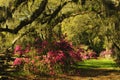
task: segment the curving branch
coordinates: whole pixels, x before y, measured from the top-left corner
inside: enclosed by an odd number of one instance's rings
[[[64,2],[63,4],[58,6],[54,12],[53,12],[48,20],[48,24],[50,24],[51,20],[57,16],[57,15],[61,10],[68,2]]]
[[[118,45],[116,45],[118,44],[113,41],[113,45],[120,51],[120,46]]]
[[[22,28],[31,23],[42,14],[42,13],[45,9],[46,6],[48,2],[48,0],[43,0],[40,4],[39,8],[34,11],[30,18],[30,19],[19,22],[21,23],[14,29],[9,29],[8,27],[4,28],[0,28],[0,32],[8,32],[13,34],[17,34]]]
[[[22,3],[25,3],[29,0],[16,0],[14,6],[13,10],[11,7],[12,7],[11,3],[9,7],[2,6],[2,8],[0,5],[0,11],[4,12],[2,13],[6,15],[2,17],[0,17],[0,23],[5,22],[6,22],[8,18],[12,18],[12,15]]]

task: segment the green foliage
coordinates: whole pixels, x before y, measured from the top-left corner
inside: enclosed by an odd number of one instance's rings
[[[101,21],[101,17],[100,19],[98,15],[97,17],[97,13],[96,15],[95,12],[93,17],[93,13],[85,13],[87,14],[79,15],[74,17],[70,17],[70,18],[63,21],[62,26],[62,30],[64,34],[67,33],[67,39],[71,41],[75,44],[77,45],[81,44],[85,44],[90,46],[92,48],[97,52],[100,52],[102,49],[103,42],[102,41],[104,40],[100,40],[105,38],[101,38],[100,34],[100,30],[99,28],[100,24],[98,23],[102,23],[99,21]],[[72,24],[69,24],[70,23]]]
[[[112,10],[108,10],[107,6],[105,5],[112,5],[112,2],[110,1],[106,1],[106,2],[98,0],[87,0],[83,6],[81,7],[80,5],[79,7],[81,14],[77,15],[78,16],[71,17],[67,19],[62,22],[62,30],[64,34],[67,34],[67,39],[74,42],[74,43],[79,45],[81,43],[88,45],[92,48],[97,52],[99,53],[100,51],[104,49],[108,49],[112,48],[113,45],[114,47],[113,42],[116,41],[114,42],[118,44],[119,47],[119,39],[114,36],[116,34],[117,34],[116,37],[118,37],[119,33],[119,31],[118,31],[120,27],[119,24],[119,17],[117,17],[119,13],[118,13],[116,9]],[[115,11],[114,13],[112,12]],[[83,15],[82,13],[83,11]],[[111,15],[113,16],[110,16]]]

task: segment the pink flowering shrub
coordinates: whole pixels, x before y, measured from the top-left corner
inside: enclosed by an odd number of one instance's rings
[[[61,40],[57,42],[54,42],[54,46],[63,51],[69,51],[73,50],[73,48],[72,44],[68,43],[66,40]]]
[[[91,52],[90,55],[86,55],[84,54],[85,52],[84,50],[80,48],[81,49],[75,50],[72,45],[73,44],[69,44],[69,42],[65,41],[61,40],[63,41],[53,42],[52,41],[52,46],[49,47],[49,43],[46,41],[41,42],[38,44],[39,43],[32,45],[34,46],[26,46],[25,49],[22,49],[22,46],[17,46],[15,48],[16,54],[17,53],[22,50],[25,53],[21,54],[20,58],[16,58],[13,63],[13,66],[23,66],[22,68],[23,70],[21,71],[29,71],[30,73],[42,75],[55,75],[61,73],[65,73],[70,71],[72,66],[78,61],[80,61],[94,57],[93,56]],[[17,50],[16,48],[17,47]]]
[[[90,58],[94,58],[97,59],[97,54],[96,53],[92,51],[93,52],[89,52],[88,54]]]
[[[83,54],[82,57],[83,60],[87,60],[91,58],[90,57],[88,54]]]
[[[50,63],[54,64],[55,63],[64,63],[64,61],[66,58],[66,56],[64,52],[59,50],[60,51],[49,51],[47,54],[47,59],[49,59]]]
[[[13,63],[13,66],[19,66],[24,63],[29,63],[30,59],[28,58],[16,58]]]
[[[15,49],[14,50],[14,54],[20,55],[20,56],[24,55],[24,54],[29,52],[30,50],[30,46],[27,46],[24,50],[21,45],[16,45]]]
[[[81,55],[81,59],[84,60],[93,59],[97,59],[97,53],[91,50],[85,50],[81,48],[77,49],[77,56],[79,54],[80,57]]]
[[[82,55],[82,59],[84,60],[93,59],[97,59],[97,54],[94,52],[89,52],[91,53],[86,53]]]
[[[105,50],[101,52],[100,53],[100,57],[107,58],[108,58],[112,57],[113,51],[111,50]]]
[[[79,54],[74,51],[70,51],[69,53],[71,58],[77,61],[82,61],[81,54]]]
[[[17,45],[14,50],[14,53],[17,54],[22,55],[24,53],[21,46],[19,45]]]
[[[16,58],[13,63],[13,66],[20,66],[22,64],[23,60],[22,58]]]
[[[78,48],[80,49],[75,49],[73,45],[67,41],[65,40],[53,41],[50,43],[46,40],[42,41],[38,38],[35,38],[34,42],[31,44],[27,45],[23,47],[22,45],[16,45],[15,50],[14,48],[14,53],[19,55],[20,58],[16,58],[13,63],[13,66],[23,66],[23,71],[27,71],[26,70],[34,74],[38,74],[42,75],[45,74],[50,75],[54,75],[56,74],[69,72],[71,68],[77,61],[81,61],[87,59],[95,57],[96,53],[92,52],[87,52],[87,54],[84,53],[86,53],[84,49]]]

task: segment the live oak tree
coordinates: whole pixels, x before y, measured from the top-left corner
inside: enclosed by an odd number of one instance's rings
[[[28,31],[29,33],[29,30],[33,31],[35,29],[41,28],[42,24],[44,28],[44,29],[39,30],[38,32],[45,31],[46,33],[45,32],[44,36],[45,34],[50,42],[52,34],[53,31],[52,31],[54,27],[55,26],[61,22],[62,22],[63,19],[69,16],[67,13],[62,13],[62,14],[60,13],[63,8],[68,4],[73,3],[77,3],[78,0],[68,0],[64,1],[58,0],[59,1],[51,0],[8,0],[10,1],[5,0],[1,0],[1,5],[0,9],[1,13],[0,16],[1,14],[0,21],[0,31],[1,35],[7,34],[9,35],[13,34],[11,35],[19,34],[24,33],[22,34],[27,33],[24,31]],[[17,41],[13,41],[13,43],[15,42]],[[16,38],[15,40],[17,40]]]

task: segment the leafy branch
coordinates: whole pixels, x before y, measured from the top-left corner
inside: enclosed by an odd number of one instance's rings
[[[4,28],[0,28],[0,32],[8,32],[13,34],[17,34],[22,28],[31,23],[38,17],[40,16],[45,9],[46,6],[48,2],[48,0],[43,0],[40,4],[39,8],[34,11],[30,18],[30,19],[25,20],[20,22],[20,23],[17,27],[13,29],[9,29],[8,27]]]

